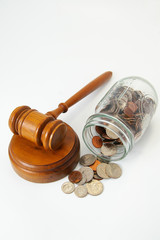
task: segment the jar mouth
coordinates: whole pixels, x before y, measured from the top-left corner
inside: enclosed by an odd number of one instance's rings
[[[113,116],[111,116],[105,113],[98,113],[89,117],[83,130],[82,136],[85,143],[89,150],[99,158],[105,162],[111,161],[115,161],[123,159],[128,153],[132,148],[134,143],[134,137],[132,133],[126,126],[123,122]],[[106,156],[101,153],[100,148],[95,148],[92,143],[92,138],[95,136],[100,135],[96,132],[95,127],[98,126],[109,129],[112,132],[117,135],[117,137],[121,140],[122,144],[123,145],[117,145],[117,153],[111,156]]]

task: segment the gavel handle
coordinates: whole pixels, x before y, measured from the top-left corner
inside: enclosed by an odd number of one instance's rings
[[[112,72],[109,71],[102,74],[98,77],[92,81],[75,94],[64,103],[60,103],[56,109],[52,111],[48,112],[47,111],[47,115],[52,115],[55,119],[62,113],[67,112],[68,108],[70,107],[85,97],[91,93],[99,87],[104,83],[108,81],[111,77],[112,76]]]

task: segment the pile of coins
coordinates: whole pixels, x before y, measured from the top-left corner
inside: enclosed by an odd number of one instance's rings
[[[121,86],[114,90],[108,102],[103,107],[100,112],[109,114],[121,120],[130,128],[133,133],[135,137],[135,138],[141,134],[143,129],[144,123],[149,118],[151,118],[155,110],[156,106],[155,101],[147,95],[143,94],[142,92],[126,86]]]
[[[149,97],[145,95],[140,91],[137,91],[129,87],[121,86],[115,89],[109,99],[105,103],[99,113],[105,113],[103,114],[111,115],[118,119],[126,125],[134,135],[135,140],[139,138],[142,134],[145,129],[145,127],[150,120],[155,110],[156,106],[154,100]],[[95,148],[100,148],[101,154],[106,157],[110,157],[114,155],[118,152],[118,148],[119,148],[123,145],[121,141],[118,137],[114,132],[116,132],[116,128],[111,124],[107,124],[104,120],[104,124],[107,127],[96,126],[95,129],[99,136],[94,136],[92,139],[92,143]]]
[[[112,125],[108,125],[109,129],[107,128],[102,127],[98,126],[95,127],[96,132],[100,135],[98,136],[94,136],[92,139],[92,143],[95,148],[101,148],[101,152],[103,156],[111,157],[117,153],[117,147],[122,145],[122,143],[121,141],[116,134],[113,133],[110,129],[114,130],[114,126]]]
[[[102,193],[104,188],[102,182],[99,180],[113,178],[118,178],[121,176],[122,172],[121,168],[117,164],[113,163],[104,163],[97,159],[94,155],[90,154],[86,154],[81,157],[79,162],[83,167],[76,171],[72,171],[68,177],[69,181],[64,183],[63,183],[61,188],[64,193],[69,194],[73,192],[74,192],[76,196],[82,198],[86,196],[88,194],[95,196],[96,196]],[[76,183],[78,186],[74,187]]]

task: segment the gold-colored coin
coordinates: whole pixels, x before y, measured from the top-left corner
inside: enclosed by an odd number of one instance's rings
[[[96,196],[102,193],[103,191],[103,184],[98,180],[94,180],[94,178],[91,182],[86,184],[87,189],[89,194],[95,196]]]

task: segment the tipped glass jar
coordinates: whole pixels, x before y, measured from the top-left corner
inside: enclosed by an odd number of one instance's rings
[[[142,78],[133,76],[117,81],[113,86],[106,94],[98,104],[95,110],[95,114],[89,117],[83,130],[83,138],[85,143],[90,150],[101,159],[105,161],[119,160],[125,157],[128,153],[133,147],[136,142],[140,139],[146,130],[149,124],[156,109],[158,101],[157,95],[155,90],[151,84],[146,80]]]

